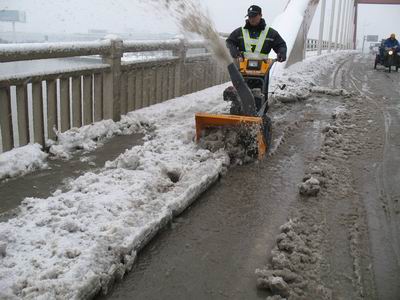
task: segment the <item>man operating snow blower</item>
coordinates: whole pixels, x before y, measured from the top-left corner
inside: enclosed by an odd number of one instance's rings
[[[246,17],[247,17],[245,26],[235,29],[226,40],[226,44],[230,52],[231,56],[239,61],[240,71],[250,89],[259,88],[265,98],[263,102],[259,98],[255,96],[256,108],[259,112],[264,101],[265,107],[264,114],[268,109],[268,102],[269,70],[271,69],[273,61],[267,58],[272,49],[277,55],[277,62],[284,62],[286,59],[287,47],[285,42],[276,30],[267,26],[265,21],[262,17],[262,8],[256,5],[252,5],[248,9]],[[224,95],[224,99],[228,101],[232,101],[232,106],[231,113],[236,114],[240,114],[239,105],[232,94],[232,89],[227,89]],[[257,60],[257,66],[260,65],[258,70],[250,63]]]
[[[246,25],[233,31],[226,42],[232,56],[238,60],[237,64],[233,63],[228,65],[228,70],[233,86],[226,89],[223,94],[224,100],[231,101],[230,115],[214,115],[207,113],[196,113],[196,140],[199,141],[207,128],[239,128],[244,137],[240,139],[246,150],[252,157],[255,153],[260,160],[270,148],[271,140],[271,122],[266,113],[268,109],[268,95],[269,73],[271,68],[275,61],[282,62],[286,60],[286,43],[274,29],[267,27],[259,6],[252,5],[248,10]],[[272,48],[277,54],[277,60],[267,58]]]
[[[255,53],[263,55],[266,59],[272,48],[277,54],[277,60],[280,62],[284,62],[286,58],[287,47],[285,42],[276,30],[266,26],[266,22],[262,17],[262,8],[256,5],[253,5],[248,8],[246,23],[244,27],[239,27],[232,32],[226,41],[227,46],[233,58],[240,58],[250,53]]]

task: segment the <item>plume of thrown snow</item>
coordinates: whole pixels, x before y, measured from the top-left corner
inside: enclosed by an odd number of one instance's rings
[[[158,6],[161,3],[165,9],[169,11],[180,29],[184,33],[194,33],[200,35],[207,43],[207,48],[212,51],[218,60],[223,62],[227,65],[232,63],[232,59],[226,47],[224,42],[220,37],[210,17],[208,12],[203,10],[200,4],[191,0],[153,0],[152,3]]]

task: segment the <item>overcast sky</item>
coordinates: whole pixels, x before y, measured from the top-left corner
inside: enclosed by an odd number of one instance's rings
[[[17,29],[23,31],[62,32],[85,32],[89,29],[105,29],[112,33],[134,29],[139,31],[158,32],[162,31],[169,32],[178,31],[167,11],[163,10],[162,4],[157,7],[148,4],[152,0],[45,0],[0,0],[0,9],[16,9],[26,11],[27,24],[17,24]],[[263,7],[265,19],[272,19],[283,10],[287,0],[270,0],[258,1],[242,0],[238,1],[226,0],[201,0],[200,2],[209,12],[219,31],[228,32],[243,24],[248,7],[253,4],[257,4]],[[11,24],[0,23],[1,29],[11,28]]]
[[[162,32],[175,33],[177,29],[168,13],[160,5],[155,7],[148,4],[152,0],[0,0],[0,9],[14,9],[26,11],[27,24],[17,24],[17,31],[26,31],[48,33],[54,32],[85,33],[90,29],[103,29],[109,32],[123,32],[132,31],[158,33]],[[263,9],[263,14],[267,23],[271,23],[276,15],[282,12],[288,0],[272,0],[256,1],[242,0],[238,1],[232,0],[200,0],[200,4],[207,9],[213,20],[218,31],[229,32],[238,27],[243,25],[247,8],[252,4],[259,4]],[[377,34],[381,38],[386,37],[393,31],[400,36],[400,6],[388,5],[360,5],[358,37],[361,41],[364,34]],[[327,0],[325,39],[327,39],[330,19],[330,13],[332,0]],[[319,11],[314,21],[310,33],[311,37],[318,37],[318,21]],[[12,28],[9,23],[0,22],[0,31],[8,31]]]

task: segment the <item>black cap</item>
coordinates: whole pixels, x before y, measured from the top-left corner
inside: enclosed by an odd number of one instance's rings
[[[256,5],[253,5],[249,7],[247,12],[248,12],[246,16],[253,17],[257,15],[262,13],[262,11],[261,7],[260,7]]]

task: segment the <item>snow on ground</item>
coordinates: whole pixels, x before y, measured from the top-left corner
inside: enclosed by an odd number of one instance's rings
[[[65,192],[57,191],[46,199],[26,198],[20,206],[21,210],[18,216],[0,225],[0,298],[75,299],[93,296],[102,288],[105,293],[115,278],[119,278],[131,268],[138,249],[153,236],[159,228],[184,209],[215,181],[229,164],[229,156],[223,149],[213,152],[198,147],[194,142],[194,113],[198,111],[217,113],[228,111],[227,104],[222,99],[222,93],[227,83],[130,113],[118,123],[107,121],[65,133],[53,148],[54,153],[69,153],[75,148],[93,148],[96,132],[106,135],[149,128],[143,145],[127,150],[113,161],[108,161],[98,173],[89,172],[71,182],[71,189]],[[335,64],[335,60],[344,57],[347,53],[338,53],[332,56],[324,56],[299,63],[286,70],[275,69],[276,83],[287,83],[289,89],[282,93],[307,93],[315,80]],[[71,148],[71,140],[75,146]]]
[[[304,100],[310,96],[310,92],[313,89],[317,90],[318,81],[322,76],[330,74],[337,65],[338,58],[346,58],[350,53],[354,53],[353,49],[348,51],[343,51],[330,54],[327,53],[320,56],[313,56],[308,58],[302,62],[293,65],[286,69],[283,69],[281,65],[275,64],[271,70],[272,78],[269,91],[275,93],[272,101],[289,102],[294,102]],[[286,88],[283,90],[278,89],[277,86],[282,84],[286,84]]]
[[[73,128],[63,133],[57,133],[58,141],[56,142],[49,140],[50,147],[49,154],[42,151],[41,145],[37,144],[29,144],[0,154],[0,180],[14,177],[26,174],[35,170],[47,168],[47,157],[56,158],[69,159],[74,151],[78,149],[82,149],[86,151],[91,151],[101,145],[103,141],[115,135],[122,134],[130,134],[134,132],[138,132],[143,131],[143,124],[135,120],[123,116],[120,122],[114,122],[111,120],[105,120],[79,128]]]
[[[0,155],[0,180],[9,177],[13,177],[25,174],[33,170],[47,167],[46,159],[48,155],[41,151],[41,146],[38,144],[33,144],[11,150]]]
[[[98,147],[101,142],[115,135],[127,134],[142,131],[142,124],[136,120],[122,116],[121,121],[115,122],[110,119],[97,122],[91,125],[87,125],[80,128],[73,128],[63,133],[57,133],[57,144],[50,140],[51,145],[49,151],[53,156],[60,158],[69,159],[74,150],[81,149],[87,151],[91,151]]]

